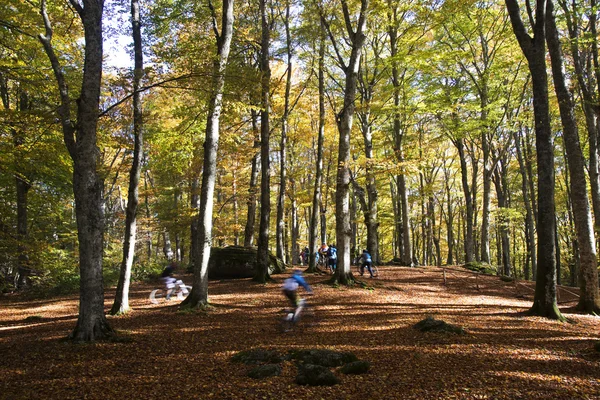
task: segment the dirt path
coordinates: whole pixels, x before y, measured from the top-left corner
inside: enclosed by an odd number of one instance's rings
[[[175,303],[152,305],[147,298],[152,285],[138,283],[132,287],[132,314],[109,319],[113,327],[132,340],[128,343],[99,343],[91,345],[75,345],[61,341],[75,325],[78,296],[31,301],[12,296],[0,297],[0,399],[152,399],[169,396],[193,399],[584,399],[600,399],[600,353],[592,351],[594,343],[599,340],[600,318],[573,314],[572,303],[562,303],[561,308],[571,323],[560,323],[521,314],[531,306],[531,288],[504,282],[495,277],[479,276],[447,270],[445,286],[441,269],[382,267],[379,279],[364,279],[369,288],[333,288],[325,284],[326,276],[307,276],[316,293],[310,299],[318,317],[319,324],[283,334],[277,332],[276,316],[287,305],[279,289],[283,276],[275,277],[276,283],[258,285],[248,280],[210,282],[210,298],[215,310],[203,313],[178,313]],[[352,376],[338,373],[342,384],[330,387],[305,387],[294,384],[296,366],[285,361],[282,375],[264,380],[254,380],[246,376],[247,367],[228,361],[237,351],[266,346],[284,352],[291,349],[322,348],[353,352],[371,364],[371,374]],[[465,327],[467,335],[422,333],[411,327],[428,315]],[[567,301],[570,293],[562,292],[562,300]],[[113,299],[107,298],[107,311]]]

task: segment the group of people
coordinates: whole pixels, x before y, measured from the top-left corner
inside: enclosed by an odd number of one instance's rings
[[[324,260],[322,264],[327,267],[333,272],[335,272],[337,265],[337,249],[334,243],[328,246],[326,243],[322,243],[315,255],[315,261],[317,264],[320,260]],[[369,273],[371,278],[373,277],[372,262],[372,258],[367,249],[364,249],[362,253],[358,258],[359,270],[360,276],[364,275],[365,268]],[[309,248],[305,247],[300,254],[302,265],[308,265],[308,261],[310,254]]]
[[[298,294],[298,289],[301,285],[308,294],[313,294],[312,289],[303,277],[302,270],[295,268],[291,276],[284,280],[282,287],[283,294],[290,302],[294,308],[293,316],[293,320],[297,320],[303,308],[303,304]],[[173,275],[177,267],[176,262],[171,262],[163,271],[161,275],[161,280],[165,286],[163,287],[168,300],[177,287],[181,287],[187,294],[187,289],[181,280],[177,280]],[[335,272],[337,265],[337,249],[335,244],[328,245],[324,242],[318,250],[317,257],[324,257],[332,271]],[[362,277],[365,268],[369,271],[371,278],[373,277],[372,264],[372,257],[365,248],[360,259],[360,267],[359,272]],[[307,261],[308,253],[308,247],[302,251],[302,259],[303,263]]]
[[[297,320],[301,312],[304,305],[298,294],[298,287],[303,287],[307,294],[312,295],[313,293],[312,289],[304,278],[300,269],[295,268],[291,276],[284,280],[282,287],[283,294],[290,302],[294,308],[292,320]],[[317,257],[326,257],[329,266],[334,272],[337,266],[337,247],[333,244],[328,246],[324,242],[318,250]],[[363,275],[366,268],[372,278],[374,277],[372,267],[372,258],[367,249],[364,249],[359,261],[360,265],[359,272],[361,276]],[[303,264],[308,258],[308,247],[302,250],[302,258]]]

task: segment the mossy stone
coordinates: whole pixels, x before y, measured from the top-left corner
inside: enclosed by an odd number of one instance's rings
[[[248,372],[248,377],[255,379],[262,379],[273,376],[277,376],[281,374],[282,370],[281,366],[277,364],[266,364],[264,365],[260,365],[253,368]]]
[[[339,383],[339,379],[327,368],[323,366],[311,364],[298,364],[298,373],[296,379],[296,383],[300,385],[321,386],[331,386]]]

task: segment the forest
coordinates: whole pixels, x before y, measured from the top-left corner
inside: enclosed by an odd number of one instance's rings
[[[208,265],[212,247],[257,246],[255,281],[269,282],[269,251],[289,265],[299,265],[301,249],[310,249],[308,271],[314,271],[317,247],[322,243],[337,244],[339,260],[332,284],[352,285],[351,264],[362,249],[368,249],[376,263],[408,267],[460,265],[512,279],[535,282],[532,314],[564,321],[557,304],[557,284],[578,287],[577,310],[591,314],[600,312],[597,251],[600,216],[599,138],[600,134],[600,74],[596,1],[531,0],[390,0],[248,1],[132,0],[130,4],[100,0],[6,0],[0,7],[0,128],[0,287],[3,292],[35,290],[58,294],[80,290],[79,317],[71,338],[91,342],[114,334],[104,310],[105,292],[117,290],[110,314],[128,313],[130,284],[158,274],[170,259],[193,271],[193,291],[181,307],[201,308],[209,304]]]

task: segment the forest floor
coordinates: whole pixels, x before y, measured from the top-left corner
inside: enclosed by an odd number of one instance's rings
[[[77,316],[78,295],[32,300],[19,295],[0,296],[0,399],[150,399],[167,398],[206,399],[600,399],[600,354],[593,349],[600,336],[600,318],[578,314],[574,311],[576,288],[560,289],[560,309],[570,321],[565,323],[525,315],[533,295],[532,283],[504,282],[497,277],[447,270],[445,286],[441,268],[419,268],[381,267],[379,279],[364,279],[366,286],[333,288],[326,283],[327,275],[307,275],[316,295],[307,298],[314,307],[317,324],[302,324],[293,332],[279,333],[277,322],[287,304],[279,289],[285,275],[274,276],[275,282],[263,285],[246,280],[210,281],[209,294],[213,309],[203,312],[179,312],[176,302],[150,304],[148,294],[155,285],[144,283],[133,284],[131,292],[132,312],[124,316],[109,318],[109,322],[127,341],[76,345],[62,340],[74,328]],[[239,351],[266,347],[284,353],[293,349],[327,349],[352,352],[370,363],[370,372],[362,375],[346,375],[334,370],[342,383],[326,387],[299,386],[295,383],[296,365],[291,361],[282,362],[282,375],[259,380],[247,377],[249,366],[231,362],[230,358]],[[428,315],[465,328],[466,334],[422,332],[412,327]],[[114,289],[108,289],[105,307],[110,308]],[[192,276],[182,276],[190,284]]]

